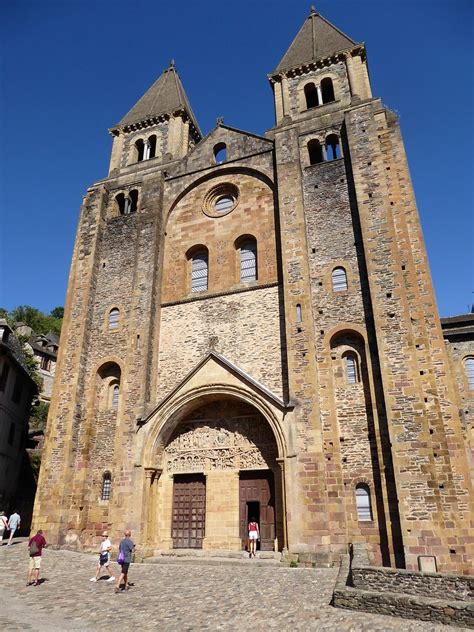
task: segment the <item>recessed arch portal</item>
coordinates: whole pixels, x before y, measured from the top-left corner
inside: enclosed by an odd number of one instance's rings
[[[280,443],[264,413],[253,403],[233,393],[213,392],[208,392],[181,402],[162,424],[156,418],[154,431],[149,438],[148,454],[160,476],[150,501],[148,528],[150,541],[163,548],[205,548],[239,550],[246,545],[246,526],[251,513],[260,522],[262,550],[273,550],[284,546],[282,470],[279,463]]]

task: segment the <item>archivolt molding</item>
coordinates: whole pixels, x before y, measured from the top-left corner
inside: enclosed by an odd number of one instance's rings
[[[191,410],[212,400],[229,398],[247,403],[254,407],[267,421],[274,435],[278,453],[277,458],[286,458],[286,443],[280,417],[266,401],[256,393],[228,384],[216,383],[195,388],[165,401],[163,407],[157,409],[147,424],[139,432],[145,433],[143,440],[143,463],[145,467],[162,467],[162,463],[164,451],[177,425]]]

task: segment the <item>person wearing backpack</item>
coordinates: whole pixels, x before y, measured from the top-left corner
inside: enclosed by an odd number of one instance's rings
[[[29,569],[27,579],[27,586],[39,584],[39,579],[42,553],[42,549],[47,546],[42,530],[38,530],[35,536],[32,537],[29,541],[29,552],[30,558]]]

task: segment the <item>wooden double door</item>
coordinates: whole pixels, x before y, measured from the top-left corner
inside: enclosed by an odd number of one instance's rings
[[[173,492],[172,535],[173,543],[173,548],[202,548],[202,543],[205,533],[206,484],[204,475],[200,474],[191,475],[174,475]]]
[[[275,533],[275,492],[273,472],[267,470],[263,471],[240,472],[239,490],[240,534],[243,549],[246,545],[248,534],[248,523],[253,519],[258,522],[260,533],[260,541],[258,548],[264,551],[274,551]]]

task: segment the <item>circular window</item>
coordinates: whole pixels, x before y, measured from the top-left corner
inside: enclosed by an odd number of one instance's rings
[[[238,189],[235,185],[228,183],[223,183],[212,188],[205,196],[203,206],[203,212],[210,217],[221,217],[231,212],[237,206],[239,199],[239,193]]]
[[[234,197],[230,196],[221,196],[215,201],[214,206],[215,211],[219,213],[226,213],[232,209],[235,203]]]

